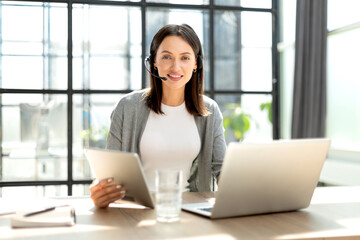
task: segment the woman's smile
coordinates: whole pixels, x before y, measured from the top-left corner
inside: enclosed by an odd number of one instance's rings
[[[167,76],[168,76],[170,80],[174,81],[178,81],[182,79],[181,78],[184,76],[180,74],[169,73],[171,74],[167,74]]]

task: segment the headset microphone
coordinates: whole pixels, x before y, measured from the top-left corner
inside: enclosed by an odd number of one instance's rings
[[[162,80],[166,81],[168,79],[165,77],[161,77],[156,75],[149,71],[148,67],[147,69],[147,64],[146,63],[151,60],[150,59],[149,57],[146,57],[144,62],[145,68],[151,75]]]

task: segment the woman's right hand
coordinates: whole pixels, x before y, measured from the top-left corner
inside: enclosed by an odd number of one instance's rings
[[[113,178],[108,178],[100,181],[99,182],[96,178],[93,182],[89,188],[90,194],[90,196],[94,203],[96,207],[106,207],[111,203],[117,200],[124,198],[126,192],[122,185],[114,184],[113,183]]]

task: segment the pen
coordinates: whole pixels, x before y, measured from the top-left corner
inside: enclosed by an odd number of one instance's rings
[[[47,212],[54,210],[56,209],[54,208],[67,206],[69,205],[63,205],[61,206],[55,206],[43,209],[43,210],[36,211],[25,214],[24,217],[28,217],[36,215]]]

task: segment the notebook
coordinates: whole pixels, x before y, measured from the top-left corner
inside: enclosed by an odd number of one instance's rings
[[[75,209],[70,206],[58,206],[60,207],[55,207],[37,211],[17,211],[15,215],[11,219],[11,224],[12,228],[43,227],[49,227],[68,226],[72,226],[76,223]]]
[[[209,217],[213,219],[240,216],[290,211],[301,209],[309,206],[314,191],[317,185],[323,165],[327,155],[330,144],[330,139],[303,139],[299,140],[279,140],[266,143],[237,143],[233,142],[228,145],[225,156],[218,185],[218,190],[215,194],[215,203],[208,202],[182,205],[183,210]]]
[[[147,184],[138,154],[113,150],[109,150],[92,148],[85,148],[84,151],[85,155],[96,178],[100,180],[103,179],[113,177],[115,184],[122,184],[126,190],[126,197],[128,200],[132,200],[142,205],[150,208],[154,208],[154,203]]]

